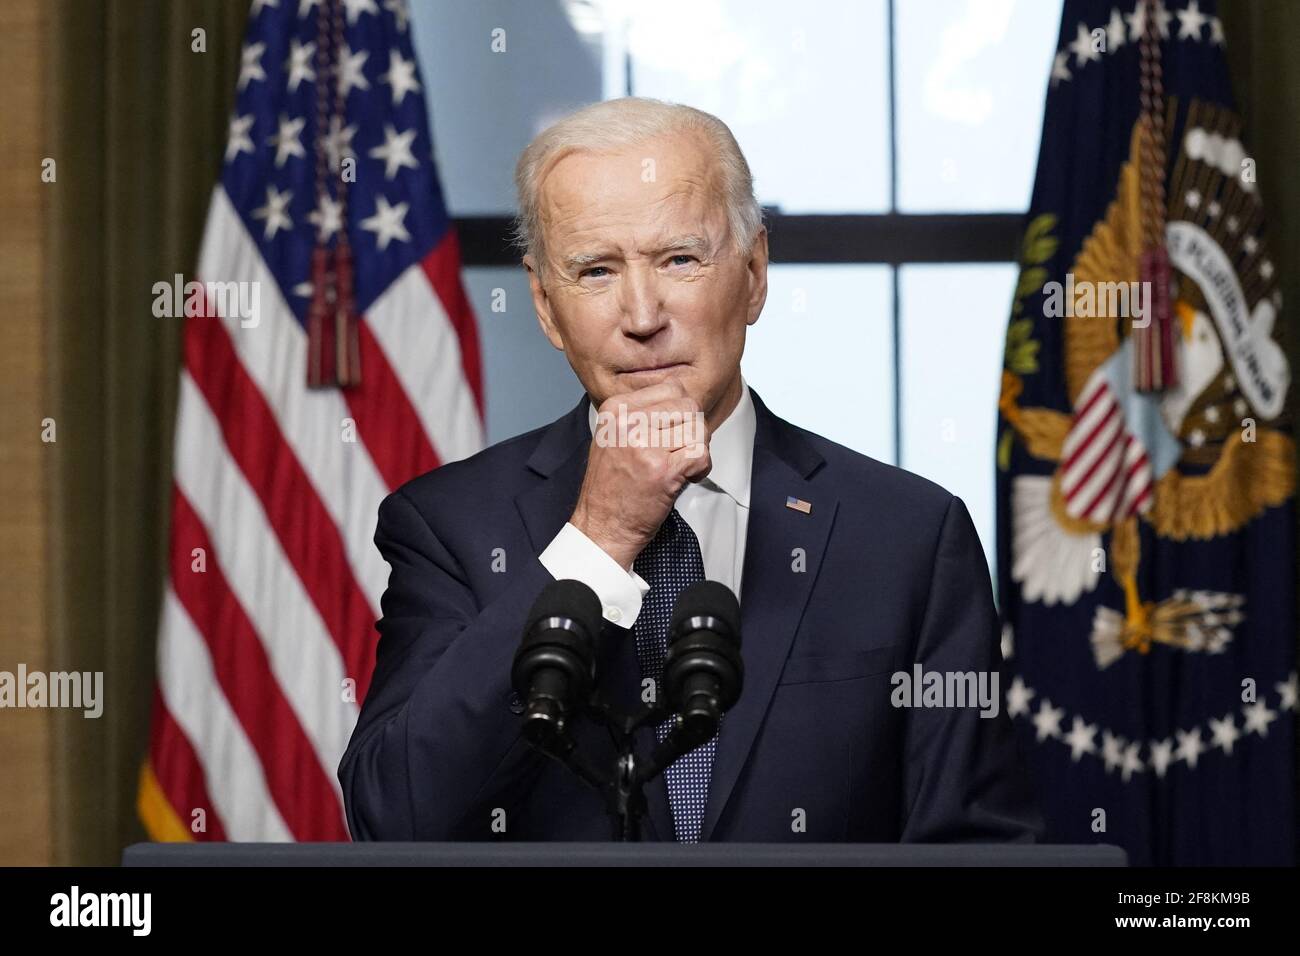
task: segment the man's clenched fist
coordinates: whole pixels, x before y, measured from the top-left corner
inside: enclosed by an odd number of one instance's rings
[[[708,428],[701,408],[676,379],[670,379],[645,388],[608,397],[600,406],[596,433],[591,444],[586,472],[571,523],[629,571],[637,555],[651,541],[688,481],[700,481],[711,469]],[[621,420],[627,423],[626,429],[618,427]]]

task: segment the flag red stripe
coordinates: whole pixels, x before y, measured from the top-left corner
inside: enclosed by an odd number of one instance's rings
[[[275,677],[266,650],[220,568],[219,557],[201,521],[179,487],[174,487],[172,546],[170,573],[173,589],[208,646],[218,684],[260,760],[269,791],[292,835],[299,841],[343,841],[349,837],[339,814],[337,796],[312,744],[284,696]],[[191,570],[192,551],[201,547],[210,558],[202,574]]]
[[[1129,445],[1132,441],[1132,437],[1126,434],[1124,448],[1117,457],[1109,477],[1103,486],[1093,497],[1084,510],[1084,514],[1090,514],[1109,494],[1121,477],[1124,469],[1124,459]],[[1111,515],[1102,515],[1101,520],[1109,520]]]
[[[1112,404],[1108,411],[1064,463],[1062,467],[1067,471],[1071,468],[1090,446],[1096,437],[1118,413],[1118,405]]]
[[[1081,492],[1083,488],[1102,464],[1108,459],[1116,444],[1123,440],[1127,446],[1129,440],[1122,428],[1117,429],[1115,434],[1105,449],[1093,462],[1088,468],[1082,477],[1075,479],[1071,479],[1071,486],[1065,496],[1067,500],[1071,500]]]
[[[153,693],[151,726],[150,761],[155,778],[172,809],[183,825],[190,827],[195,841],[225,842],[227,838],[221,820],[206,789],[204,769],[184,731],[169,712],[156,683]],[[198,832],[192,832],[192,814],[195,809],[204,810],[206,830]]]
[[[219,423],[227,448],[262,504],[271,527],[340,652],[348,676],[357,680],[357,700],[363,700],[374,666],[374,614],[350,567],[341,535],[281,431],[271,408],[237,357],[227,330],[217,317],[199,316],[187,319],[184,343],[186,366]]]
[[[342,394],[355,421],[358,435],[388,488],[392,490],[414,477],[438,466],[441,462],[410,399],[365,320],[358,323],[358,337],[362,379],[359,385],[343,389]]]
[[[466,296],[461,279],[458,236],[450,227],[440,242],[422,261],[424,271],[450,319],[459,340],[463,374],[474,396],[480,419],[485,416],[481,364],[480,347],[474,313]]]

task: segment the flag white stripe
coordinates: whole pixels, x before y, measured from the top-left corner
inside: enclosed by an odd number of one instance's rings
[[[267,652],[271,670],[287,702],[294,711],[340,801],[337,768],[358,715],[357,705],[340,699],[346,671],[340,653],[271,528],[262,504],[227,450],[216,420],[187,371],[181,377],[175,480],[204,524],[216,552],[215,559]]]
[[[270,794],[260,760],[218,684],[208,646],[169,585],[165,594],[160,631],[158,684],[165,707],[187,737],[203,769],[206,789],[228,839],[238,841],[291,842],[292,836]],[[190,824],[193,807],[173,807],[184,824]]]
[[[459,339],[444,307],[419,263],[408,268],[367,310],[366,321],[415,410],[442,463],[462,459],[482,449],[482,426],[471,389],[464,375]]]
[[[1106,470],[1110,459],[1120,454],[1121,445],[1112,446],[1112,442],[1121,434],[1124,422],[1121,415],[1116,412],[1073,464],[1066,471],[1062,477],[1062,490],[1069,497],[1077,493],[1081,482],[1086,480],[1089,484],[1098,480],[1098,473]],[[1091,475],[1087,475],[1094,463],[1101,461],[1104,454],[1106,461],[1098,465]]]
[[[387,582],[388,568],[372,543],[380,504],[389,491],[363,443],[342,441],[342,424],[351,414],[338,389],[307,389],[306,384],[307,337],[221,185],[214,192],[198,268],[200,282],[219,275],[222,281],[258,282],[260,291],[260,314],[257,326],[243,329],[237,316],[222,316],[241,363],[269,405],[285,438],[339,532],[350,568],[377,619],[380,613],[380,599]]]

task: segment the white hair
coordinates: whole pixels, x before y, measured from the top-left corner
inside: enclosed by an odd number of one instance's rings
[[[537,135],[522,152],[516,164],[515,179],[519,211],[515,221],[514,243],[542,269],[545,262],[540,215],[540,189],[545,176],[565,156],[575,152],[611,152],[668,134],[682,132],[700,135],[716,163],[717,181],[726,210],[731,236],[738,252],[747,253],[762,226],[762,210],[754,195],[752,176],[747,162],[729,128],[717,117],[689,106],[640,97],[625,97],[595,103],[566,116]]]

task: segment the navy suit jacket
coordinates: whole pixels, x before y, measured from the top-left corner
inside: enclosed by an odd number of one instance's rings
[[[723,841],[1033,841],[1042,831],[1006,711],[982,719],[977,708],[907,708],[891,706],[891,674],[920,662],[926,671],[998,671],[1001,660],[989,575],[978,537],[962,500],[924,479],[854,452],[776,417],[751,390],[757,417],[748,533],[741,580],[744,693],[721,725],[700,840]],[[509,684],[510,668],[531,604],[551,577],[537,558],[572,514],[583,477],[591,438],[586,399],[556,422],[409,481],[382,502],[375,541],[392,572],[382,602],[376,669],[339,771],[349,827],[356,840],[609,840],[612,832],[602,797],[558,763],[531,750],[519,736],[521,707]],[[629,713],[639,705],[634,632],[606,622],[600,645],[601,689]],[[663,775],[648,784],[645,840],[674,839]],[[608,732],[582,719],[573,732],[580,746],[602,766],[612,766],[614,750]],[[808,515],[785,506],[790,495],[812,504]],[[642,753],[653,745],[649,727],[640,730]]]

